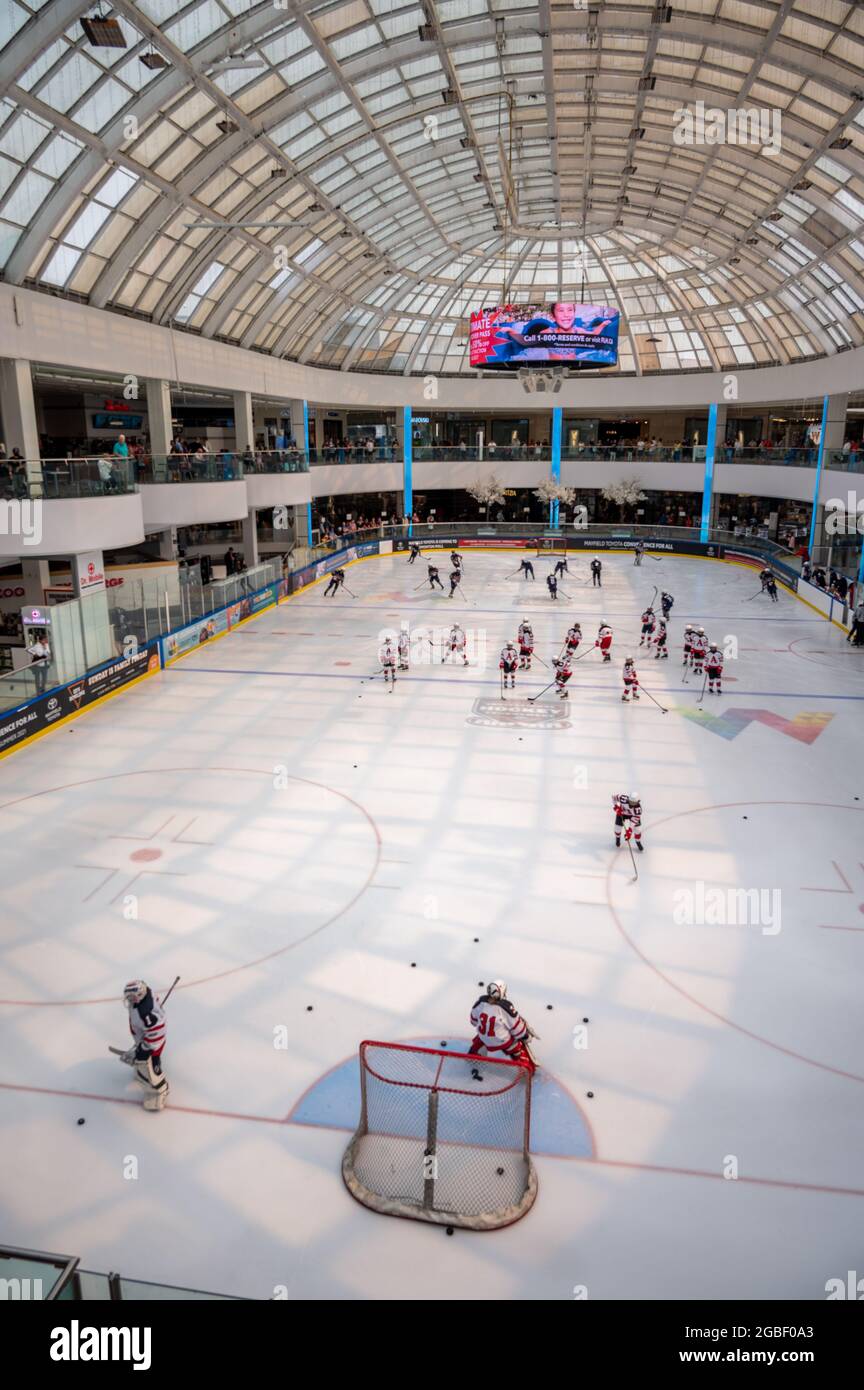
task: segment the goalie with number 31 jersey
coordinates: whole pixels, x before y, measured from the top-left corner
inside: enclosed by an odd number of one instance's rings
[[[528,1038],[537,1036],[506,997],[506,986],[502,980],[490,982],[471,1010],[471,1021],[476,1033],[469,1050],[471,1056],[483,1052],[513,1061],[534,1072],[535,1064],[528,1048]]]

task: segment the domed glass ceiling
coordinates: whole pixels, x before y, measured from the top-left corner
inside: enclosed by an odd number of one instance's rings
[[[551,3],[547,0],[355,0],[326,4],[284,0],[116,0],[110,7],[65,0],[3,0],[0,27],[0,268],[7,282],[32,285],[281,357],[341,369],[425,374],[469,372],[467,321],[471,309],[494,303],[581,299],[621,308],[620,370],[624,373],[729,368],[816,357],[864,343],[864,6],[835,0],[703,0]],[[92,45],[81,20],[112,17],[118,47]]]

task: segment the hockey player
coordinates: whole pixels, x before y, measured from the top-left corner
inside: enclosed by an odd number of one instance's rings
[[[644,850],[641,835],[641,820],[642,816],[641,803],[639,796],[635,794],[620,794],[613,797],[613,802],[615,818],[615,845],[620,848],[622,828],[626,842],[634,837],[637,847],[640,851]]]
[[[385,686],[391,691],[395,684],[396,674],[397,650],[389,636],[384,641],[379,648],[379,662],[383,671]]]
[[[552,664],[555,669],[555,681],[556,689],[561,699],[569,698],[566,686],[572,675],[571,665],[572,661],[572,654],[568,650],[560,657],[552,658]]]
[[[655,659],[668,659],[667,636],[667,626],[665,618],[661,617],[658,622],[656,634],[654,638],[655,652]]]
[[[129,1024],[134,1043],[120,1057],[121,1061],[135,1068],[136,1078],[145,1089],[143,1105],[147,1111],[158,1111],[164,1109],[169,1092],[169,1084],[162,1069],[161,1058],[166,1038],[164,1013],[148,985],[140,980],[133,980],[124,986],[124,1001],[129,1011]]]
[[[703,666],[704,658],[708,649],[708,640],[705,634],[704,628],[698,627],[695,632],[691,637],[691,647],[692,657],[695,673],[697,676],[703,673]]]
[[[663,617],[668,620],[672,608],[674,604],[674,600],[673,596],[665,591],[661,592],[661,605]]]
[[[636,543],[634,549],[634,565],[640,568],[644,552],[644,542],[640,538]]]
[[[638,689],[639,683],[633,656],[628,656],[625,660],[623,671],[624,690],[621,697],[623,702],[629,702],[631,695],[634,700],[640,699]]]
[[[768,567],[764,567],[760,572],[761,588],[761,592],[765,592],[767,590],[768,582],[773,576],[771,569]]]
[[[566,557],[561,557],[556,562],[554,569],[554,573],[556,577],[561,576],[565,573],[569,573],[568,564]]]
[[[774,603],[778,602],[779,598],[774,574],[770,572],[765,585],[765,588]]]
[[[553,600],[557,600],[557,579],[554,574],[548,576],[546,581],[550,594],[550,596]]]
[[[453,550],[450,554],[451,565],[452,565],[454,569],[461,569],[462,565],[462,558],[458,551]]]
[[[446,644],[445,654],[442,658],[442,662],[451,656],[461,660],[464,666],[469,665],[466,653],[466,632],[457,622],[451,628]]]
[[[535,575],[533,565],[530,560],[523,559],[520,564],[520,572],[523,578],[528,579],[535,580]]]
[[[613,632],[610,626],[603,621],[601,621],[595,645],[601,651],[604,663],[611,662],[611,648],[613,636]]]
[[[602,587],[602,563],[596,555],[592,560],[590,566],[592,577],[592,587]]]
[[[461,581],[461,571],[457,565],[451,571],[449,576],[450,584],[450,591],[447,598],[452,599],[455,591]]]
[[[705,669],[708,685],[708,694],[714,693],[715,687],[718,695],[722,694],[721,686],[723,662],[723,656],[716,643],[711,642],[705,658]]]
[[[502,650],[499,661],[499,668],[502,672],[503,689],[507,689],[507,681],[509,676],[511,690],[515,688],[515,676],[518,660],[518,653],[514,644],[508,641]]]
[[[578,622],[574,622],[568,630],[565,640],[565,644],[566,650],[570,653],[576,652],[582,640],[582,635],[581,626]]]
[[[523,620],[518,629],[519,659],[519,669],[531,670],[531,661],[535,644],[535,640],[532,627],[528,620]]]
[[[640,641],[639,645],[650,645],[655,628],[655,617],[653,607],[649,607],[643,612],[641,620],[642,624]]]
[[[409,634],[403,627],[399,633],[397,641],[398,663],[398,670],[405,671],[409,670],[409,655],[410,651]]]
[[[344,584],[345,578],[345,571],[341,568],[337,568],[332,571],[329,582],[324,595],[326,597],[331,595],[331,591],[335,595],[340,587]]]
[[[413,565],[420,556],[421,552],[418,544],[412,542],[410,545],[410,557],[408,561],[408,565]]]
[[[430,562],[427,567],[428,573],[429,588],[434,590],[436,584],[443,592],[443,585],[440,580],[438,568]]]
[[[695,629],[693,625],[689,623],[685,626],[683,637],[683,664],[685,668],[692,666],[693,658],[693,639],[695,635]]]
[[[472,1055],[486,1054],[515,1062],[533,1072],[537,1068],[528,1048],[528,1039],[537,1036],[506,997],[507,987],[503,981],[497,980],[489,983],[472,1008],[470,1017],[475,1036],[468,1051]],[[471,1072],[475,1080],[482,1080],[482,1075],[476,1067]]]

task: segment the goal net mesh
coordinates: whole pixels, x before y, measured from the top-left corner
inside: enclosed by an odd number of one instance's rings
[[[529,1153],[531,1075],[527,1069],[509,1061],[400,1044],[365,1041],[360,1048],[361,1114],[358,1128],[343,1156],[343,1177],[352,1195],[366,1206],[383,1213],[475,1229],[492,1229],[515,1222],[533,1205],[538,1185]]]

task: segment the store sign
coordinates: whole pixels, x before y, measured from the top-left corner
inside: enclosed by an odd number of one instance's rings
[[[76,555],[75,559],[78,581],[78,590],[81,594],[103,590],[106,588],[102,552],[96,551]]]
[[[24,607],[21,611],[22,622],[25,626],[42,627],[49,627],[51,624],[51,614],[49,609],[37,607]]]

